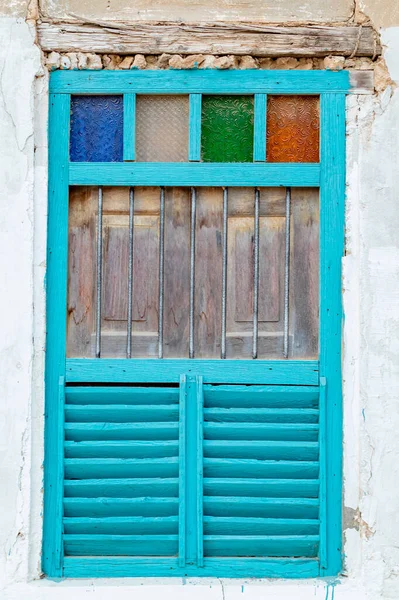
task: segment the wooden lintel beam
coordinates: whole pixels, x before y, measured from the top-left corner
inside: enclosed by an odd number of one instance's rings
[[[239,24],[222,22],[214,23],[182,24],[172,23],[164,24],[144,23],[127,25],[119,22],[95,24],[74,22],[64,23],[41,22],[38,26],[39,43],[44,51],[73,52],[88,52],[125,55],[134,54],[158,54],[165,53],[187,55],[191,54],[236,55],[250,55],[260,57],[324,57],[330,55],[358,57],[375,57],[381,55],[381,45],[372,26],[310,26],[306,27],[286,26],[265,26],[258,24]]]

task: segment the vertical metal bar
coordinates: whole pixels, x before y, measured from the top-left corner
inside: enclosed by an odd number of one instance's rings
[[[190,297],[189,320],[189,357],[190,359],[194,358],[195,353],[194,348],[194,311],[195,289],[195,239],[196,217],[196,190],[193,186],[191,189],[191,227],[190,260]]]
[[[101,311],[102,289],[102,268],[103,254],[102,250],[103,242],[102,230],[103,210],[103,189],[100,185],[98,189],[98,219],[97,242],[97,286],[96,293],[97,291],[96,300],[96,358],[100,358],[101,354]]]
[[[129,247],[128,270],[128,301],[127,324],[127,345],[126,354],[127,358],[131,358],[132,342],[132,329],[133,307],[133,271],[134,233],[134,188],[130,186],[129,193]]]
[[[286,187],[286,218],[285,241],[285,262],[284,285],[284,329],[283,352],[283,357],[287,360],[289,352],[289,312],[290,274],[290,232],[291,210],[291,187]]]
[[[160,195],[160,216],[159,247],[159,307],[158,330],[158,358],[163,358],[163,328],[164,306],[164,232],[165,210],[165,188],[161,186]]]
[[[222,268],[222,315],[221,358],[226,359],[226,307],[227,285],[227,262],[228,254],[227,256],[228,212],[228,188],[223,188],[223,238],[222,259],[223,263]]]
[[[260,193],[259,188],[255,188],[255,193],[254,227],[254,284],[253,307],[253,345],[252,358],[256,360],[258,353],[258,323],[259,279],[259,215]]]

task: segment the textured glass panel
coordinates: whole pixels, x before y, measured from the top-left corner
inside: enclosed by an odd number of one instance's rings
[[[267,110],[267,162],[319,162],[319,98],[315,96],[269,96]]]
[[[121,162],[123,158],[123,96],[72,96],[71,105],[70,157],[70,161],[85,162]]]
[[[136,107],[136,160],[146,162],[184,162],[188,160],[188,136],[189,114],[189,96],[138,96]]]
[[[202,130],[201,134],[202,152],[202,161],[207,162],[253,162],[254,103],[253,96],[204,96],[202,106]]]

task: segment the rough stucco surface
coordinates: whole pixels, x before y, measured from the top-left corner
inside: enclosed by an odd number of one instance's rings
[[[343,282],[345,315],[344,338],[344,479],[346,576],[336,581],[274,581],[252,582],[230,581],[203,581],[196,585],[184,585],[178,580],[158,581],[67,581],[58,583],[39,580],[40,566],[43,439],[43,355],[45,328],[44,293],[46,234],[47,81],[41,69],[40,53],[34,42],[34,32],[23,20],[4,18],[0,20],[0,279],[2,283],[0,329],[0,595],[3,600],[66,600],[92,597],[99,600],[154,600],[161,597],[165,600],[341,600],[397,600],[399,596],[399,402],[399,206],[399,89],[388,88],[380,95],[352,96],[348,98],[347,123],[348,130],[346,244]],[[399,84],[399,27],[381,32],[391,77]]]
[[[399,422],[399,235],[399,169],[399,90],[388,89],[377,98],[373,96],[353,97],[348,98],[347,124],[348,136],[347,245],[344,263],[345,351],[344,387],[345,391],[345,505],[354,511],[353,529],[346,532],[346,544],[347,568],[350,575],[359,570],[367,584],[368,598],[398,599],[399,595],[399,446],[398,438]],[[382,32],[383,41],[390,42],[390,50],[386,57],[391,76],[399,84],[399,27]],[[355,486],[358,472],[359,486]]]
[[[376,28],[383,28],[399,26],[399,4],[398,0],[358,0],[358,6],[371,20]]]
[[[125,0],[41,0],[41,7],[43,14],[55,18],[64,18],[69,15],[77,16],[81,18],[94,19],[132,21],[142,20],[169,21],[183,21],[187,22],[219,20],[233,21],[237,20],[248,21],[281,22],[287,21],[298,22],[308,21],[313,22],[341,22],[346,20],[353,14],[353,0],[347,0],[293,0],[289,1],[285,0],[256,0],[200,0],[187,2],[187,0],[136,0],[132,3]]]
[[[15,17],[25,17],[27,11],[27,7],[29,3],[29,0],[1,0],[0,5],[0,15],[4,16]]]
[[[0,277],[2,289],[0,296],[0,380],[1,384],[0,417],[0,579],[18,580],[27,575],[27,569],[30,498],[30,420],[33,342],[33,224],[34,152],[34,77],[40,66],[40,54],[38,48],[33,45],[34,33],[23,20],[2,18],[0,22],[0,201]]]

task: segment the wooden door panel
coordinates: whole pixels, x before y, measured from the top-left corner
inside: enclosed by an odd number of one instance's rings
[[[195,260],[196,265],[195,274],[195,326],[194,333],[196,358],[220,358],[221,346],[222,267],[222,241],[223,219],[223,190],[219,188],[203,188],[197,190],[196,235]]]
[[[188,357],[189,345],[189,302],[190,260],[190,190],[186,188],[166,188],[165,193],[165,239],[164,294],[164,358],[171,358]]]
[[[310,189],[292,190],[291,212],[289,324],[289,356],[297,358],[316,358],[318,350],[318,300],[319,224],[318,191]],[[98,188],[71,188],[70,201],[68,320],[68,356],[95,357],[97,234]],[[195,250],[194,342],[196,358],[219,358],[221,350],[223,253],[223,188],[197,188]],[[226,309],[226,358],[251,358],[253,338],[254,256],[254,203],[255,193],[253,188],[230,188],[228,193],[227,280]],[[187,358],[189,346],[190,300],[191,192],[189,188],[165,188],[164,268],[164,301],[163,354],[165,358]],[[133,304],[132,335],[132,357],[158,357],[159,299],[160,187],[134,189]],[[122,357],[126,356],[128,295],[129,235],[129,188],[103,188],[103,263],[101,341],[101,357]],[[286,210],[284,188],[262,188],[260,192],[258,350],[258,358],[281,358],[283,353]]]

